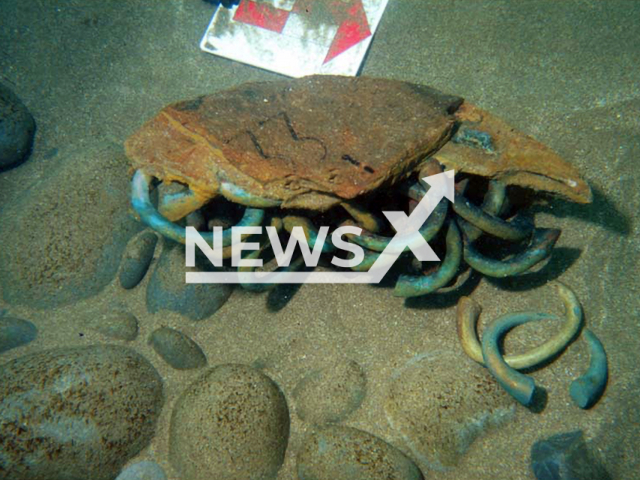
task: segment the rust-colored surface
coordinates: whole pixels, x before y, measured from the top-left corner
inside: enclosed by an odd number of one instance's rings
[[[492,151],[455,141],[449,142],[434,156],[448,168],[499,180],[508,185],[517,185],[556,194],[579,203],[589,203],[592,199],[591,189],[581,177],[578,170],[548,147],[532,138],[512,128],[502,120],[466,102],[456,112],[460,130],[465,128],[487,133],[491,138]]]
[[[429,88],[392,80],[327,76],[311,76],[303,79],[251,84],[197,99],[168,106],[126,142],[127,153],[135,166],[162,179],[180,179],[197,191],[213,195],[221,176],[257,194],[286,201],[285,205],[320,209],[342,199],[351,199],[415,169],[422,159],[436,151],[447,141],[456,118],[451,114],[463,100],[448,96]]]
[[[394,80],[329,76],[312,76],[299,79],[246,84],[229,90],[168,106],[126,141],[126,151],[135,167],[166,181],[181,181],[205,199],[216,196],[220,181],[228,181],[258,195],[283,201],[283,207],[322,210],[398,180],[416,170],[426,157],[433,155],[449,167],[523,186],[554,193],[579,202],[591,201],[590,189],[572,166],[542,144],[514,130],[499,119],[463,102],[461,98],[443,94],[431,88]],[[449,141],[454,132],[466,127],[484,131],[493,138],[491,152],[472,144]]]

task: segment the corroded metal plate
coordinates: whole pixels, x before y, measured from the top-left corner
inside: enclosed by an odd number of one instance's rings
[[[449,139],[455,118],[452,114],[462,102],[460,98],[443,94],[430,88],[393,80],[328,76],[313,76],[301,79],[248,84],[229,90],[168,106],[127,141],[127,153],[136,167],[165,180],[180,180],[195,190],[214,194],[220,181],[227,180],[260,195],[281,200],[288,206],[322,209],[342,199],[352,199],[413,171],[422,160],[436,151]]]
[[[394,80],[332,76],[311,76],[300,79],[247,84],[228,90],[167,106],[127,140],[126,149],[134,167],[165,181],[176,181],[187,185],[204,201],[217,196],[221,182],[229,182],[259,196],[281,201],[282,207],[322,210],[401,180],[418,169],[425,158],[433,156],[448,168],[554,194],[582,203],[591,202],[591,190],[575,168],[543,144],[511,127],[500,119],[454,96],[444,94],[432,88]]]

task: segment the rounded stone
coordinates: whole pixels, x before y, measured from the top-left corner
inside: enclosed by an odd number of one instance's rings
[[[293,396],[296,408],[296,413],[305,421],[317,424],[336,423],[343,420],[360,406],[366,394],[366,375],[358,363],[352,360],[338,360],[326,367],[310,372],[298,383],[293,392]]]
[[[27,480],[110,480],[116,477],[126,462],[140,452],[150,442],[163,402],[162,380],[151,364],[136,352],[126,347],[110,345],[98,345],[85,347],[59,348],[21,357],[5,364],[0,370],[0,464],[3,468],[1,478]]]
[[[531,468],[537,480],[608,480],[612,478],[606,470],[597,455],[586,442],[582,431],[576,431],[557,434],[534,443],[531,449]]]
[[[128,162],[120,146],[106,143],[89,148],[56,163],[48,172],[48,176],[4,207],[0,213],[0,236],[2,243],[0,250],[0,281],[5,302],[39,308],[50,308],[71,303],[95,295],[114,279],[122,254],[130,238],[142,229],[142,224],[135,221],[130,213],[130,176]]]
[[[123,311],[114,311],[93,317],[86,321],[87,327],[111,339],[127,341],[134,341],[138,334],[139,327],[137,318],[131,313]]]
[[[353,428],[342,426],[330,426],[308,436],[297,456],[297,471],[299,480],[325,480],[348,479],[387,480],[422,480],[423,476],[414,462],[396,448],[383,440],[369,433]]]
[[[192,320],[198,321],[209,317],[225,304],[232,291],[232,286],[227,284],[185,284],[185,272],[194,270],[193,268],[186,268],[184,246],[165,242],[159,259],[147,287],[146,296],[147,308],[150,313],[155,313],[162,310],[177,312]],[[200,271],[211,270],[206,264],[194,269]]]
[[[180,478],[194,480],[268,480],[275,479],[283,462],[289,435],[289,413],[284,396],[278,387],[269,377],[248,366],[228,364],[211,369],[182,393],[173,410],[170,427],[170,461],[179,474]]]
[[[384,407],[390,426],[401,435],[421,469],[432,468],[440,470],[456,466],[461,456],[466,452],[473,441],[489,428],[502,424],[515,415],[515,402],[497,383],[485,369],[470,361],[466,357],[449,353],[416,356],[394,373]]]
[[[35,325],[29,321],[10,316],[0,316],[0,354],[11,349],[28,344],[36,338],[37,334],[37,329]]]
[[[160,357],[171,366],[176,369],[181,370],[200,368],[206,366],[207,360],[205,355],[200,347],[193,340],[183,333],[177,330],[167,327],[161,327],[153,332],[150,336],[149,343]]]
[[[153,259],[154,253],[158,239],[158,236],[154,233],[149,231],[145,231],[132,239],[127,246],[122,262],[119,277],[120,284],[125,289],[131,289],[137,286],[142,280],[146,274]]]
[[[131,465],[121,472],[115,480],[167,480],[167,477],[163,469],[156,463],[152,461],[143,461]]]
[[[31,150],[35,131],[35,122],[32,116],[26,107],[18,97],[8,88],[0,83],[0,171],[17,165],[26,159]]]

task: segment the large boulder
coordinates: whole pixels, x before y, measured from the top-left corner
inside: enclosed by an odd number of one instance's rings
[[[289,435],[289,412],[284,396],[278,387],[269,377],[248,366],[230,364],[217,366],[209,371],[184,391],[175,405],[170,426],[170,461],[183,480],[275,480],[283,462]]]
[[[94,346],[53,349],[21,357],[0,367],[0,480],[110,480],[116,477],[126,462],[141,451],[151,440],[163,402],[163,385],[160,376],[148,361],[131,349],[119,346],[98,345]]]
[[[433,353],[414,357],[394,373],[385,406],[387,418],[392,428],[400,434],[422,470],[432,468],[443,470],[455,467],[474,441],[488,430],[504,424],[515,416],[515,401],[502,389],[485,368],[479,366],[460,353]]]
[[[120,146],[106,144],[94,149],[79,152],[63,161],[51,174],[4,208],[0,214],[0,238],[3,246],[0,250],[0,281],[5,301],[14,304],[26,304],[38,308],[47,308],[70,303],[96,294],[115,277],[123,251],[129,239],[142,229],[142,225],[132,217],[129,200],[130,193],[128,163]]]
[[[325,480],[348,479],[386,480],[422,480],[423,476],[415,463],[395,447],[376,436],[364,431],[348,427],[335,425],[325,428],[308,435],[302,447],[297,456],[297,471],[299,480]]]

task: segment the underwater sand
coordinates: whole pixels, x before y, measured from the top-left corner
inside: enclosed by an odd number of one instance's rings
[[[427,479],[533,479],[528,463],[530,447],[537,440],[556,433],[582,429],[614,478],[638,478],[640,442],[640,371],[640,307],[639,254],[640,168],[640,4],[628,1],[442,1],[391,0],[364,64],[362,74],[423,83],[461,96],[544,142],[578,167],[594,190],[594,202],[584,207],[556,201],[536,216],[537,225],[563,229],[554,258],[561,280],[571,286],[583,303],[587,324],[598,334],[609,355],[610,379],[605,395],[593,409],[584,412],[571,404],[568,383],[587,367],[588,352],[582,342],[576,342],[556,361],[532,375],[549,393],[546,407],[536,414],[518,405],[515,419],[504,428],[494,429],[475,441],[457,468],[446,472],[424,472]],[[165,104],[250,81],[276,79],[277,75],[199,52],[197,45],[214,9],[203,1],[75,1],[23,0],[0,2],[0,80],[9,85],[33,113],[39,128],[32,157],[23,165],[0,175],[0,208],[46,176],[59,160],[108,139],[120,143]],[[391,374],[416,355],[439,351],[460,351],[455,329],[455,299],[406,301],[393,297],[390,288],[356,285],[303,285],[280,311],[270,310],[266,295],[237,291],[214,316],[198,324],[173,313],[147,314],[144,289],[148,278],[133,291],[123,291],[115,281],[94,298],[50,311],[0,303],[13,314],[36,323],[40,333],[32,344],[1,354],[2,362],[49,347],[101,343],[105,339],[88,331],[81,337],[79,319],[123,304],[140,319],[140,335],[131,345],[153,363],[164,379],[166,400],[153,443],[133,460],[152,459],[162,465],[171,480],[178,479],[168,460],[168,418],[177,396],[200,372],[179,372],[166,365],[146,343],[149,333],[161,326],[177,327],[203,347],[210,365],[233,362],[261,365],[288,395],[304,372],[339,354],[357,361],[367,373],[368,393],[363,405],[344,423],[375,434],[400,447],[400,437],[388,425],[382,407]],[[544,279],[534,278],[529,288],[510,290],[505,282],[481,281],[471,295],[485,307],[485,318],[522,309],[544,309],[561,315],[561,305]],[[292,413],[291,439],[279,480],[296,479],[294,454],[308,427]],[[542,325],[528,326],[513,341],[514,348],[530,346],[548,334]]]

